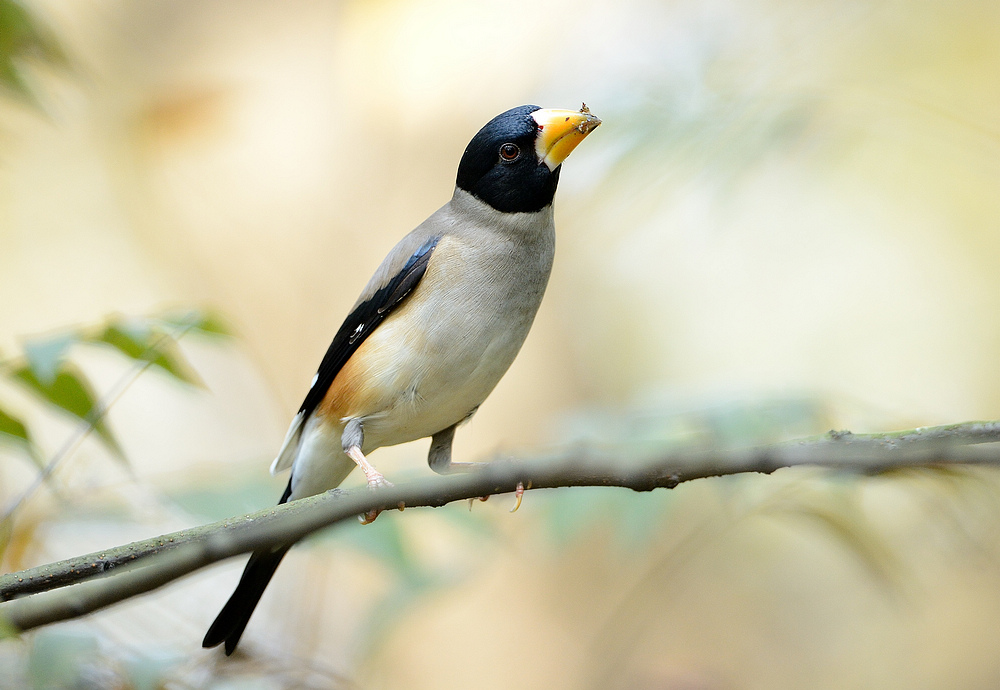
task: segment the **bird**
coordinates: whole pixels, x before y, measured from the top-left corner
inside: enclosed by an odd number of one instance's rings
[[[370,279],[329,346],[271,467],[272,474],[291,468],[290,478],[278,504],[328,491],[339,484],[358,466],[372,490],[390,484],[366,457],[377,448],[431,437],[427,463],[434,472],[474,471],[478,463],[452,462],[452,444],[457,426],[470,419],[509,368],[525,340],[546,289],[554,257],[553,201],[563,161],[601,122],[584,104],[579,111],[523,105],[496,115],[474,135],[460,159],[452,198],[402,239],[390,251]],[[236,588],[204,636],[203,648],[224,644],[226,656],[233,653],[265,589],[291,544],[254,550]]]

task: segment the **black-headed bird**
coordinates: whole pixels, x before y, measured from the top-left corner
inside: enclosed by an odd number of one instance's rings
[[[456,427],[470,418],[501,379],[522,346],[541,302],[553,261],[555,240],[552,204],[563,160],[601,121],[584,106],[578,111],[547,109],[529,105],[511,109],[490,120],[471,140],[460,161],[453,198],[401,240],[382,261],[331,343],[271,468],[274,473],[291,467],[291,477],[279,503],[321,493],[339,485],[357,465],[373,489],[388,482],[366,458],[374,449],[431,436],[428,463],[436,473],[470,470],[474,463],[452,463],[451,450]],[[205,635],[202,646],[211,647],[224,642],[227,655],[233,652],[262,594],[290,544],[255,551],[250,557],[238,586]]]

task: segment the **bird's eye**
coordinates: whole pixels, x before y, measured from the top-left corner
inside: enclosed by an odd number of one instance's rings
[[[500,157],[505,161],[512,161],[518,158],[520,154],[520,150],[518,146],[512,143],[505,143],[500,147],[499,152]]]

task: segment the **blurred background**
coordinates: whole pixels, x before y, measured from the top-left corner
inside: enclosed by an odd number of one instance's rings
[[[520,358],[457,441],[457,457],[540,456],[573,449],[622,454],[664,452],[679,445],[761,443],[845,428],[860,432],[1000,417],[1000,5],[992,0],[885,2],[813,0],[460,1],[165,0],[61,2],[0,2],[0,369],[0,475],[5,573],[261,508],[275,502],[288,478],[266,472],[326,346],[372,271],[394,242],[451,197],[458,160],[468,140],[491,116],[521,103],[575,109],[583,100],[605,122],[565,164],[556,205],[558,256],[545,301]],[[633,688],[675,690],[834,688],[1000,688],[1000,484],[994,471],[910,471],[866,479],[800,469],[694,482],[644,495],[615,489],[530,492],[514,516],[508,499],[382,516],[373,526],[344,525],[308,540],[287,556],[233,658],[199,648],[201,637],[234,586],[244,561],[228,562],[96,615],[0,642],[0,686],[44,688]],[[395,482],[427,474],[426,441],[378,451],[373,461]],[[99,431],[80,442],[80,419],[115,401]],[[75,409],[53,392],[60,371],[81,385]],[[164,337],[172,354],[135,378],[137,364]],[[38,468],[55,458],[59,466],[41,483]]]

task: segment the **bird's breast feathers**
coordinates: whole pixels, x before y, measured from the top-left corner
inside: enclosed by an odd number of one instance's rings
[[[357,418],[364,423],[366,449],[405,442],[434,434],[464,418],[487,397],[509,367],[525,339],[543,295],[555,250],[550,213],[522,220],[521,236],[510,236],[509,229],[470,223],[452,227],[439,240],[423,278],[411,295],[365,341],[337,375],[317,412],[330,421]]]

